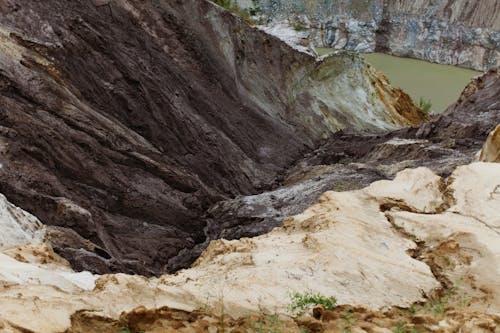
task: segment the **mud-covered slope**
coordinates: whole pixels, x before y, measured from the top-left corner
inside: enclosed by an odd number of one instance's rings
[[[237,0],[244,6],[259,6],[265,18],[275,22],[288,22],[293,26],[309,31],[309,36],[316,46],[325,47],[332,47],[363,52],[383,52],[401,56],[411,57],[446,64],[456,65],[479,70],[484,70],[500,65],[500,3],[496,0],[363,0],[330,0],[324,1],[312,0],[259,0],[251,2],[243,0]]]
[[[203,211],[219,200],[237,195],[254,193],[272,184],[278,173],[318,142],[340,128],[349,127],[376,131],[419,122],[426,117],[413,106],[407,95],[386,85],[358,57],[342,54],[317,62],[313,57],[293,50],[278,40],[244,24],[240,19],[209,2],[201,1],[70,1],[54,0],[46,2],[2,0],[0,4],[0,120],[1,166],[0,189],[12,202],[36,215],[47,225],[56,250],[70,260],[75,268],[100,272],[121,271],[157,274],[173,267],[168,260],[180,251],[205,241]]]

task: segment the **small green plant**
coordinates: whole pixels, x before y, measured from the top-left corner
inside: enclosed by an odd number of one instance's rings
[[[415,304],[412,304],[409,308],[405,309],[401,309],[400,312],[401,314],[406,315],[414,316],[417,312],[419,310],[419,306]]]
[[[432,106],[432,104],[430,100],[426,100],[422,97],[420,97],[418,105],[419,108],[423,110],[426,114],[430,113]]]
[[[269,314],[262,310],[261,308],[260,312],[259,319],[252,323],[252,328],[253,332],[258,333],[281,333],[282,331],[281,329],[284,322],[280,319],[278,314]]]
[[[427,304],[427,309],[426,307],[427,312],[432,312],[434,315],[439,317],[444,315],[447,305],[447,300],[444,296],[440,298],[433,299],[428,303]]]
[[[213,307],[210,304],[211,300],[213,296],[209,293],[207,293],[206,292],[205,297],[203,302],[198,302],[197,306],[197,310],[204,313],[208,315],[212,315],[214,311]]]
[[[344,329],[343,327],[344,333],[351,333],[351,330],[352,328],[355,324],[356,320],[351,309],[346,309],[343,314],[341,318],[343,320],[344,324]]]
[[[394,333],[406,333],[406,324],[403,322],[397,322],[393,328],[392,331]]]
[[[125,316],[124,318],[120,318],[120,323],[121,325],[119,329],[118,333],[145,333],[144,331],[140,330],[132,330],[129,326],[128,320]]]
[[[225,312],[224,295],[222,292],[219,298],[219,315],[218,313],[219,321],[219,327],[217,331],[219,333],[225,333],[226,329],[225,316]]]
[[[242,9],[236,1],[228,0],[213,0],[211,1],[240,17],[250,25],[254,25],[255,23],[251,17],[257,15],[261,11],[260,7],[254,7]]]
[[[353,181],[341,181],[332,185],[331,190],[332,191],[339,192],[343,192],[355,189],[356,187],[356,183]]]
[[[299,22],[298,22],[294,24],[293,29],[296,31],[303,31],[307,28]]]
[[[459,283],[461,282],[457,280],[451,288],[444,293],[444,294],[432,297],[429,297],[428,301],[419,308],[424,310],[425,312],[434,314],[434,316],[439,317],[443,316],[446,312],[447,308],[452,307],[461,307],[461,308],[470,306],[471,298],[461,289]],[[417,312],[415,305],[411,307],[415,308],[414,312]]]
[[[333,310],[337,301],[335,297],[331,296],[330,298],[319,293],[314,293],[311,291],[306,291],[305,293],[301,293],[295,292],[290,295],[291,301],[288,306],[288,310],[292,313],[298,316],[303,315],[306,310],[313,306],[319,305],[323,305],[327,310]]]
[[[443,316],[446,311],[446,309],[452,297],[457,293],[457,289],[454,287],[449,290],[442,296],[438,297],[432,297],[424,306],[424,310],[427,312],[431,312],[437,317]]]
[[[222,7],[229,10],[232,6],[232,1],[230,0],[212,0],[213,2]]]
[[[419,330],[416,328],[412,326],[408,326],[406,322],[401,321],[396,323],[392,330],[393,333],[419,333]]]

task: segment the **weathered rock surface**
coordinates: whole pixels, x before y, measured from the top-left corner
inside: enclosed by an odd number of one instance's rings
[[[486,162],[500,162],[500,125],[498,125],[489,135],[481,151],[480,156],[480,160]]]
[[[472,162],[492,129],[500,122],[500,74],[497,68],[473,80],[464,90],[458,101],[442,115],[419,127],[401,129],[383,134],[370,134],[347,130],[335,134],[318,149],[302,158],[284,174],[282,186],[274,190],[256,195],[244,196],[219,202],[209,210],[209,233],[228,239],[259,235],[281,225],[284,217],[300,213],[317,200],[322,193],[329,190],[342,191],[362,188],[377,180],[391,178],[398,172],[406,168],[425,166],[442,176],[447,176],[458,166]],[[212,239],[220,238],[215,235]]]
[[[22,245],[37,242],[42,242],[45,237],[45,226],[36,218],[8,202],[4,196],[0,194],[0,218],[2,229],[1,227],[2,232],[0,234],[0,250],[17,245]]]
[[[163,308],[167,306],[188,311],[203,307],[217,309],[222,299],[228,327],[244,326],[245,320],[235,321],[231,319],[264,309],[285,314],[291,291],[303,292],[308,289],[337,297],[339,304],[349,304],[365,326],[390,328],[405,316],[401,311],[385,313],[377,309],[396,306],[407,307],[430,298],[431,313],[426,313],[426,306],[415,304],[415,324],[441,328],[446,333],[461,325],[481,325],[493,333],[499,323],[500,297],[497,277],[500,272],[500,220],[500,163],[475,163],[460,167],[447,179],[441,178],[425,168],[409,169],[399,173],[394,180],[376,182],[363,190],[325,193],[318,202],[297,216],[289,218],[283,226],[266,235],[233,241],[214,240],[192,268],[158,278],[147,278],[121,274],[98,277],[87,273],[74,273],[45,246],[26,245],[4,250],[0,255],[1,270],[0,279],[0,323],[11,332],[27,331],[40,332],[83,332],[100,326],[105,333],[125,324],[119,318],[122,311],[131,311],[139,305],[146,307],[130,313],[126,324],[141,329],[163,325],[178,320],[187,322],[171,328],[190,327],[191,332],[201,325],[215,329],[221,325],[216,310],[208,315],[198,312],[189,313]],[[439,289],[458,298],[448,297],[442,315],[432,314],[432,297],[439,294]],[[320,315],[319,332],[337,324],[342,315]],[[288,323],[291,332],[298,328],[298,323]]]
[[[412,104],[408,96],[392,88],[357,56],[340,54],[318,61],[310,55],[295,51],[277,39],[245,24],[237,17],[206,1],[63,1],[20,3],[12,0],[1,0],[0,8],[0,190],[11,202],[34,214],[49,227],[48,235],[56,251],[69,260],[76,269],[104,273],[116,271],[157,274],[190,264],[180,259],[169,260],[181,251],[206,241],[204,213],[215,202],[242,194],[252,194],[272,185],[281,171],[336,130],[347,127],[374,132],[422,122],[427,117]]]
[[[404,0],[400,1],[388,0],[336,0],[320,1],[298,0],[256,0],[258,7],[263,11],[264,17],[271,21],[270,25],[288,23],[290,27],[298,26],[301,34],[303,29],[309,31],[309,37],[316,46],[368,52],[378,51],[399,56],[412,57],[439,63],[455,65],[484,71],[492,67],[500,65],[500,3],[496,0]],[[243,6],[255,6],[252,2],[240,1]]]

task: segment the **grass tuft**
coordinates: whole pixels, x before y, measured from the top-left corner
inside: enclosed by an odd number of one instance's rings
[[[307,291],[303,293],[294,292],[290,295],[291,301],[288,306],[288,310],[295,315],[300,316],[304,314],[304,312],[314,306],[322,305],[328,310],[333,310],[337,302],[336,298],[332,296],[330,297],[325,296],[319,293],[315,293],[311,291]]]

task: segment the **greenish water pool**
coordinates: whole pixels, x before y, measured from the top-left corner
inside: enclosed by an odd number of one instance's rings
[[[371,53],[362,55],[372,66],[386,74],[392,85],[398,86],[408,93],[417,104],[421,98],[428,100],[432,103],[431,111],[435,113],[443,112],[450,105],[455,102],[464,88],[471,79],[476,76],[481,74],[481,72],[470,70],[453,66],[441,65],[419,60],[407,58],[403,58],[377,53]],[[333,49],[323,49],[319,48],[317,52],[321,55],[326,54],[333,51]]]

